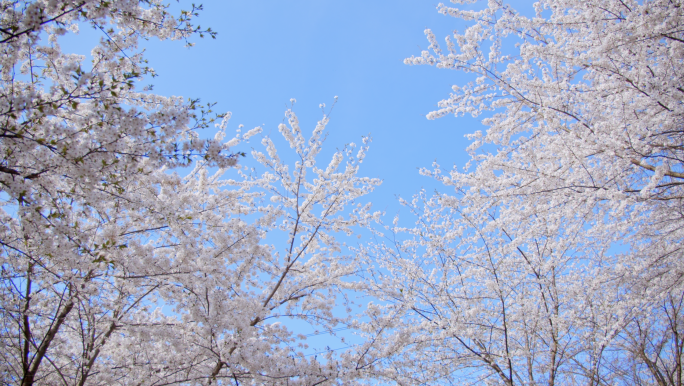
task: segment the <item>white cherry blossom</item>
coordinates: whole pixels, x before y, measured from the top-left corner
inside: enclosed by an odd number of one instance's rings
[[[197,131],[213,123],[211,107],[177,97],[166,97],[138,90],[135,82],[153,73],[136,47],[140,38],[186,39],[212,33],[192,26],[198,7],[172,17],[162,1],[101,0],[0,0],[0,270],[0,384],[30,385],[288,384],[293,385],[351,382],[361,376],[351,355],[305,356],[305,341],[287,328],[287,321],[295,319],[326,332],[349,318],[333,312],[337,296],[353,286],[353,275],[360,270],[359,258],[348,253],[336,239],[338,231],[347,234],[375,218],[366,207],[352,212],[347,209],[380,182],[355,175],[367,149],[366,141],[357,154],[338,152],[325,172],[315,166],[328,118],[323,116],[312,136],[305,139],[294,112],[287,110],[288,125],[282,130],[300,161],[293,166],[282,163],[271,139],[261,136],[267,152],[252,153],[263,169],[253,172],[235,168],[238,155],[229,149],[260,135],[260,127],[224,141],[230,113],[224,116],[213,139],[202,139]],[[94,27],[104,33],[101,42],[91,50],[92,64],[86,66],[84,57],[61,51],[59,36],[76,31],[78,24]],[[176,166],[195,166],[185,178],[173,172]],[[285,245],[268,242],[285,238]]]
[[[676,385],[682,383],[682,310],[684,266],[682,253],[684,157],[682,139],[684,119],[684,4],[677,0],[540,0],[534,4],[535,15],[528,18],[500,0],[484,2],[454,0],[457,6],[438,5],[439,12],[466,21],[468,26],[447,39],[443,49],[430,29],[426,31],[430,49],[406,60],[407,64],[423,64],[471,73],[473,82],[453,87],[453,93],[428,118],[433,119],[452,114],[482,116],[488,130],[471,134],[470,161],[464,168],[422,170],[454,190],[449,194],[419,195],[406,204],[416,216],[416,225],[382,230],[387,241],[372,244],[359,250],[380,266],[369,282],[370,291],[381,299],[375,320],[364,328],[381,343],[370,349],[377,360],[386,360],[377,374],[404,383],[429,384],[507,384]]]

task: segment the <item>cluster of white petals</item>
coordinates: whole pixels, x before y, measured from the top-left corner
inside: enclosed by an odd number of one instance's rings
[[[301,160],[294,167],[282,164],[271,140],[263,137],[269,154],[253,153],[266,170],[261,175],[234,168],[238,156],[227,151],[262,132],[260,127],[224,142],[229,114],[224,115],[214,139],[201,139],[197,131],[212,124],[211,106],[137,90],[136,83],[152,71],[136,48],[139,39],[189,39],[192,35],[213,34],[191,25],[198,7],[173,18],[160,0],[0,0],[0,383],[23,385],[275,384],[312,385],[331,380],[341,382],[359,377],[354,356],[330,351],[318,356],[305,356],[305,337],[294,335],[282,320],[298,320],[324,332],[347,320],[333,313],[337,297],[352,286],[348,277],[360,270],[357,256],[345,254],[336,233],[347,233],[378,218],[365,208],[351,212],[345,209],[378,185],[380,181],[355,176],[367,146],[357,156],[339,153],[325,172],[315,166],[327,117],[317,124],[312,137],[305,140],[292,110],[287,112],[290,127],[282,131]],[[104,37],[92,51],[92,63],[84,65],[84,57],[63,52],[58,43],[61,35],[78,31],[78,24],[95,27]],[[271,246],[264,240],[272,232],[282,232],[285,245]],[[173,173],[173,167],[196,165],[185,178]]]
[[[682,383],[684,328],[684,200],[684,3],[680,0],[540,0],[534,4],[536,16],[528,18],[500,0],[476,1],[452,0],[465,7],[438,5],[440,13],[460,19],[468,27],[448,38],[443,50],[430,30],[425,31],[431,46],[419,56],[406,59],[406,64],[424,64],[471,73],[472,83],[453,87],[453,93],[427,118],[484,114],[487,130],[469,135],[471,160],[464,169],[422,171],[453,189],[452,194],[420,195],[405,204],[418,217],[414,227],[391,227],[386,241],[369,245],[360,250],[380,267],[369,282],[370,291],[381,299],[375,319],[365,329],[380,342],[373,353],[387,364],[379,373],[401,383],[524,385],[542,384],[641,385],[676,385]]]

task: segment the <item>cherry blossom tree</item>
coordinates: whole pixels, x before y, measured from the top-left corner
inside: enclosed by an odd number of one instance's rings
[[[291,109],[279,129],[299,160],[292,166],[282,161],[271,138],[261,137],[266,150],[251,152],[261,169],[236,168],[238,154],[229,150],[260,133],[259,127],[226,141],[227,113],[213,139],[201,139],[197,131],[212,124],[211,106],[203,107],[196,102],[160,96],[136,88],[136,81],[153,74],[136,45],[141,38],[186,39],[214,32],[192,26],[198,7],[172,18],[164,4],[156,0],[0,1],[0,47],[1,51],[0,125],[0,218],[0,381],[4,384],[94,385],[231,384],[312,384],[349,382],[359,376],[357,358],[353,354],[304,356],[305,339],[286,328],[288,320],[296,319],[328,332],[347,318],[332,311],[354,285],[352,277],[360,268],[359,258],[346,252],[337,238],[379,217],[357,201],[380,181],[356,176],[368,146],[366,138],[358,148],[352,144],[335,153],[326,168],[315,167],[328,117],[323,117],[309,138],[305,138]],[[61,51],[58,37],[77,30],[81,26],[94,27],[104,35],[92,52],[92,64],[84,65],[84,57]],[[192,166],[191,172],[183,178],[172,170],[179,166]],[[282,240],[284,245],[270,245],[269,240]]]
[[[381,376],[409,383],[565,384],[682,384],[682,306],[684,265],[682,253],[684,160],[683,145],[684,101],[684,4],[677,0],[542,0],[534,3],[534,17],[524,16],[501,0],[490,0],[478,8],[438,6],[439,12],[468,22],[468,27],[448,38],[443,50],[430,30],[425,31],[431,46],[419,56],[406,59],[406,64],[423,64],[471,73],[472,83],[452,87],[454,92],[427,116],[430,120],[451,114],[482,116],[486,131],[469,134],[471,161],[462,169],[444,170],[438,166],[422,172],[453,188],[453,194],[419,195],[406,204],[416,216],[415,227],[394,226],[377,232],[386,239],[359,250],[380,265],[369,279],[369,291],[379,298],[377,317],[365,329],[385,343],[370,348],[378,361],[386,361]],[[459,5],[478,2],[453,0]]]

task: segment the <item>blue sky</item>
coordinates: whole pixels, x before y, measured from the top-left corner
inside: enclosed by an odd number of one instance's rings
[[[395,195],[410,196],[423,187],[431,190],[440,185],[418,174],[418,167],[430,167],[434,159],[446,167],[468,161],[464,150],[468,144],[463,135],[482,128],[477,119],[448,117],[429,122],[424,115],[435,109],[438,101],[448,96],[452,85],[467,81],[463,74],[424,66],[403,65],[404,58],[419,54],[429,45],[422,31],[429,26],[440,39],[465,23],[436,13],[436,1],[343,1],[320,0],[204,1],[204,10],[197,22],[218,32],[217,39],[195,39],[197,46],[187,50],[178,42],[150,42],[147,51],[150,63],[160,76],[154,79],[155,92],[164,95],[179,95],[217,102],[216,111],[232,111],[231,129],[242,123],[246,129],[263,125],[264,133],[274,138],[280,136],[276,129],[291,98],[296,98],[295,111],[304,130],[311,131],[322,115],[319,104],[324,103],[330,108],[335,95],[340,97],[331,115],[328,141],[320,162],[327,165],[329,153],[349,142],[359,143],[362,136],[371,134],[373,143],[360,174],[383,179],[383,185],[369,198],[378,209],[393,212],[397,209]],[[256,138],[250,145],[257,148],[261,146]],[[234,150],[250,152],[248,147]]]
[[[481,118],[451,116],[432,121],[426,119],[424,115],[436,109],[439,101],[448,97],[453,84],[463,84],[473,79],[464,73],[427,66],[409,66],[402,63],[405,58],[419,54],[429,45],[423,31],[430,27],[441,42],[456,29],[463,31],[467,25],[463,21],[439,14],[436,9],[438,2],[419,0],[373,1],[293,0],[204,0],[204,9],[195,23],[219,32],[216,40],[194,38],[195,48],[183,48],[183,42],[150,40],[144,44],[147,58],[159,77],[144,79],[144,84],[153,84],[156,94],[199,98],[204,102],[216,102],[215,111],[233,113],[229,133],[243,123],[246,130],[261,125],[265,134],[275,139],[281,138],[277,130],[292,97],[297,100],[294,110],[305,133],[312,131],[322,114],[319,104],[332,105],[335,96],[339,96],[328,127],[329,136],[319,162],[326,165],[332,152],[350,142],[359,143],[362,136],[371,135],[373,143],[359,175],[381,178],[384,182],[369,199],[378,210],[386,210],[391,217],[399,210],[396,194],[408,199],[421,189],[447,191],[436,181],[419,175],[418,168],[430,168],[434,160],[448,170],[454,165],[463,166],[469,158],[465,151],[469,143],[463,135],[485,128],[480,123]],[[87,55],[101,32],[82,27],[80,36],[63,38],[63,49]],[[252,147],[261,149],[258,136],[248,145],[233,149],[249,153]],[[190,7],[190,1],[171,2],[173,13]],[[513,4],[524,4],[523,11],[530,11],[532,2],[517,0]],[[288,148],[284,144],[278,148],[284,154]],[[203,135],[214,137],[208,129]]]

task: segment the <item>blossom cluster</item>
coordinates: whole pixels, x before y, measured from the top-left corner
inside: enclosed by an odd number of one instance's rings
[[[139,39],[190,39],[193,35],[214,34],[192,25],[198,6],[173,18],[160,0],[113,0],[0,0],[0,321],[0,383],[28,385],[221,384],[229,381],[262,384],[310,384],[359,377],[353,358],[343,359],[328,352],[324,359],[304,356],[305,343],[280,321],[296,319],[327,332],[347,319],[334,314],[335,298],[349,288],[348,278],[359,269],[356,257],[345,253],[336,236],[375,219],[366,208],[348,214],[344,209],[379,185],[379,180],[357,177],[358,165],[366,154],[336,154],[325,172],[315,167],[328,117],[321,119],[310,138],[305,140],[293,111],[286,112],[290,127],[281,130],[302,160],[291,169],[281,162],[271,139],[262,137],[268,153],[253,153],[266,170],[259,176],[237,167],[238,154],[230,151],[261,132],[259,127],[225,141],[230,114],[224,115],[215,138],[202,138],[198,132],[215,121],[211,105],[201,105],[195,100],[156,95],[136,86],[144,76],[154,74],[137,47]],[[78,31],[78,25],[90,25],[103,33],[103,38],[91,51],[91,64],[82,56],[61,51],[60,36]],[[273,232],[285,234],[287,245],[268,245]],[[185,178],[173,172],[178,166],[194,167]]]
[[[386,242],[370,244],[360,251],[382,267],[373,278],[372,291],[384,301],[381,312],[398,314],[402,321],[378,319],[366,327],[370,335],[381,330],[390,343],[376,355],[387,358],[385,376],[405,382],[450,384],[468,381],[492,384],[675,384],[682,381],[677,369],[684,359],[681,350],[684,294],[683,217],[684,145],[684,3],[677,0],[540,0],[534,4],[534,16],[528,17],[502,1],[451,0],[458,5],[438,5],[439,13],[462,20],[468,26],[447,39],[443,50],[432,31],[426,30],[430,48],[404,62],[466,72],[472,76],[470,84],[453,86],[452,93],[428,119],[450,115],[484,116],[485,132],[470,133],[470,162],[462,169],[443,170],[439,166],[421,171],[453,189],[451,194],[420,195],[405,204],[418,219],[414,227],[392,227]],[[403,342],[394,346],[397,335],[403,335]]]

